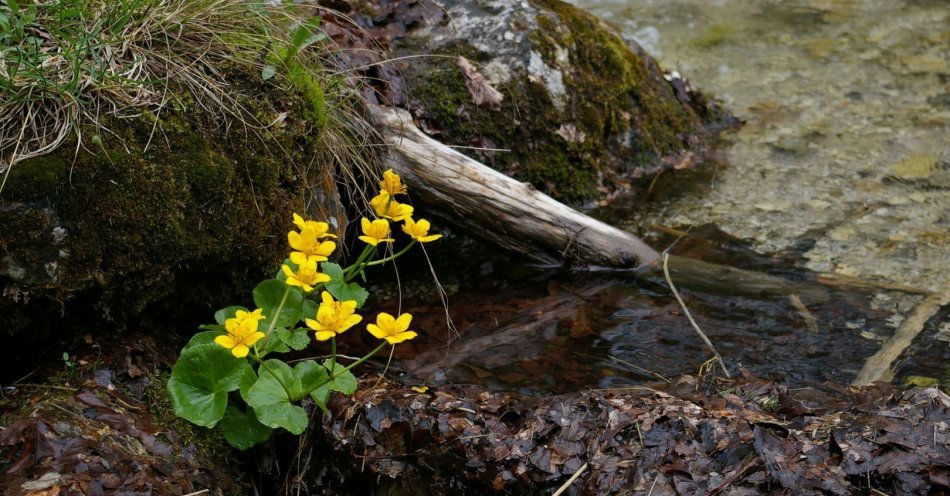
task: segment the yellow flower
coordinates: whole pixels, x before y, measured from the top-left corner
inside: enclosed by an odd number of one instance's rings
[[[380,242],[393,242],[395,239],[389,238],[390,232],[390,226],[388,221],[384,219],[378,219],[371,221],[365,217],[361,219],[361,226],[364,235],[359,236],[359,239],[373,246],[377,246]]]
[[[402,228],[403,231],[415,240],[423,243],[437,240],[443,236],[440,234],[429,235],[430,224],[428,220],[422,219],[415,221],[411,218],[407,218]]]
[[[407,187],[402,184],[400,176],[395,173],[390,169],[383,173],[383,178],[380,182],[380,186],[382,191],[389,194],[391,196],[395,196],[399,194],[405,194],[407,191]]]
[[[311,227],[305,227],[300,233],[293,231],[288,232],[288,241],[290,246],[295,250],[291,253],[290,258],[294,263],[299,265],[306,261],[322,262],[328,260],[329,255],[335,250],[336,243],[332,241],[319,241],[319,233]]]
[[[306,292],[312,291],[317,284],[330,281],[331,277],[326,274],[318,272],[317,266],[317,262],[312,260],[305,260],[299,265],[296,273],[286,264],[282,266],[282,270],[286,277],[286,284],[293,286],[299,286]]]
[[[300,230],[311,229],[316,233],[316,238],[322,238],[327,237],[336,238],[337,236],[329,233],[329,224],[310,220],[305,220],[298,214],[294,213],[293,215],[294,223]]]
[[[424,386],[412,386],[410,389],[415,392],[423,394],[428,392],[429,388],[428,387],[423,385]]]
[[[227,334],[218,336],[214,340],[215,343],[230,350],[233,355],[238,358],[242,358],[247,357],[250,347],[266,335],[258,330],[259,321],[265,318],[261,313],[262,309],[258,309],[252,312],[248,312],[240,310],[236,311],[236,316],[225,321],[225,327]]]
[[[327,291],[321,293],[322,302],[316,313],[316,320],[310,319],[305,320],[306,325],[316,331],[316,340],[325,341],[345,331],[362,320],[361,316],[354,313],[357,305],[356,300],[340,301],[335,301]]]
[[[383,312],[378,314],[376,324],[367,324],[367,329],[375,338],[384,339],[393,345],[403,341],[411,339],[417,336],[417,332],[408,330],[412,317],[409,313],[401,314],[397,319],[387,313]]]
[[[394,200],[387,192],[383,191],[369,202],[378,216],[388,218],[395,221],[400,221],[405,219],[411,217],[414,209],[412,206],[400,203]]]

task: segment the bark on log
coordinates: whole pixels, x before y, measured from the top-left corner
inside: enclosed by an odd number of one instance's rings
[[[609,267],[630,268],[656,262],[660,255],[636,236],[584,215],[538,191],[531,184],[519,182],[476,161],[427,136],[413,124],[410,114],[404,110],[370,105],[370,111],[386,142],[395,151],[387,156],[388,164],[414,186],[414,192],[423,202],[443,207],[439,212],[455,223],[499,246],[522,254],[540,263],[555,264],[572,261]]]

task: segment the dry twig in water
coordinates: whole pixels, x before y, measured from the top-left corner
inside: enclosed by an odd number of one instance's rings
[[[680,295],[671,278],[669,273],[668,264],[669,254],[663,253],[663,269],[665,278],[671,290],[692,326],[696,332],[701,338],[709,349],[716,357],[724,374],[728,378],[732,378],[727,369],[721,356],[713,344],[695,321]]]

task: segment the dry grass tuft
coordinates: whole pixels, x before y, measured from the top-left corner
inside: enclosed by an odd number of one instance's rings
[[[263,129],[270,124],[260,123],[240,106],[226,83],[222,68],[238,66],[250,74],[265,74],[277,91],[299,91],[309,97],[330,142],[346,143],[349,123],[356,115],[339,102],[346,100],[348,87],[330,81],[321,64],[322,35],[318,25],[295,18],[291,7],[258,0],[6,0],[0,3],[0,174],[18,162],[50,152],[75,135],[77,147],[86,146],[81,132],[91,124],[108,133],[101,125],[105,117],[133,118],[145,112],[160,113],[170,100],[184,94],[228,127],[235,120],[249,129]],[[332,159],[339,164],[361,162],[357,148],[340,145]],[[339,95],[326,95],[323,88],[335,88]],[[338,102],[332,109],[328,101]]]

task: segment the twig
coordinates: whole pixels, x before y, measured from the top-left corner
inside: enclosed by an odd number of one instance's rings
[[[820,332],[817,322],[815,318],[798,295],[793,294],[788,297],[790,301],[804,320],[809,331],[814,334],[819,334]]]
[[[659,474],[660,476],[659,472],[658,472],[656,477],[655,477],[647,496],[651,496],[655,486],[658,480]]]
[[[208,489],[204,489],[202,490],[190,493],[183,495],[184,496],[197,496],[203,494],[208,493],[211,491]]]
[[[674,284],[669,273],[668,264],[669,254],[663,253],[663,269],[665,278],[671,290],[685,314],[694,329],[704,342],[709,349],[717,358],[724,373],[727,378],[732,378],[727,369],[721,356],[713,344],[695,321],[685,304]]]
[[[912,312],[901,324],[895,333],[881,348],[878,352],[868,358],[861,370],[851,384],[853,386],[867,386],[877,381],[888,381],[892,379],[894,374],[891,365],[912,342],[923,329],[927,321],[945,305],[950,304],[950,289],[941,293],[934,294],[928,297],[914,308]]]
[[[573,482],[588,468],[588,463],[585,462],[567,481],[554,492],[552,496],[558,496],[568,489]]]
[[[607,355],[610,359],[621,364],[629,367],[637,371],[654,376],[667,383],[671,383],[671,380],[656,372],[638,366],[634,364],[621,359],[612,355]]]

